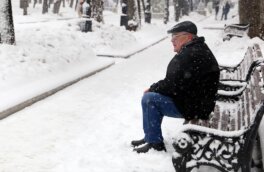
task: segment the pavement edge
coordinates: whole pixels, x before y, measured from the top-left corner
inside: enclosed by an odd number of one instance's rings
[[[5,118],[27,107],[32,105],[33,104],[50,96],[64,89],[65,88],[70,86],[82,80],[106,69],[110,67],[116,63],[114,62],[113,62],[109,64],[96,70],[89,73],[78,78],[68,82],[53,89],[45,92],[41,94],[29,99],[24,101],[5,110],[0,112],[0,120]]]

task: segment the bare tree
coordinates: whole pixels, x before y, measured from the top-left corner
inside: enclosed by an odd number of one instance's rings
[[[138,24],[140,28],[141,26],[141,7],[140,0],[137,0],[137,4],[138,10],[137,8],[138,11],[138,15],[139,21]]]
[[[164,15],[164,21],[163,19],[164,25],[165,23],[166,25],[169,20],[169,0],[165,0],[165,4]]]
[[[174,10],[174,18],[176,22],[178,22],[181,14],[181,8],[179,6],[179,2],[178,1],[180,0],[173,0]]]
[[[33,7],[34,9],[37,3],[37,0],[34,0]]]
[[[75,6],[75,10],[77,10],[78,5],[79,1],[80,0],[76,0]]]
[[[0,4],[0,33],[1,41],[2,43],[11,44],[11,45],[15,44],[15,36],[13,20],[12,11],[12,7],[11,0],[2,0]]]
[[[127,10],[128,20],[134,20],[135,22],[136,18],[136,5],[134,0],[127,0],[128,12]]]
[[[193,11],[193,0],[189,0],[190,7],[190,11]]]
[[[261,1],[260,4],[260,39],[261,37],[264,41],[264,1]]]
[[[98,22],[103,22],[103,0],[94,0],[90,1],[92,2],[92,17]]]
[[[261,4],[262,3],[261,0],[240,0],[239,3],[239,15],[240,23],[243,24],[250,24],[249,33],[247,34],[251,37],[260,36],[261,28],[261,24],[262,26],[264,22],[259,20],[261,19]]]
[[[128,5],[127,0],[122,0],[121,5],[122,3],[121,7],[122,5],[122,12],[120,22],[120,26],[125,26],[127,29],[128,25]]]
[[[53,7],[53,12],[54,14],[58,14],[59,12],[62,0],[56,0]]]
[[[151,23],[151,0],[147,0],[146,2],[146,6],[144,11],[145,17],[145,22],[147,23]]]
[[[70,6],[72,9],[74,1],[74,0],[70,0]]]
[[[23,15],[27,15],[27,9],[29,5],[29,1],[27,0],[20,0],[20,8],[23,9]]]
[[[54,3],[54,0],[48,0],[48,8],[49,8],[52,6],[50,5]]]
[[[130,30],[131,30],[135,31],[137,28],[139,23],[138,22],[136,11],[137,10],[136,5],[136,4],[135,0],[129,0],[127,1],[128,3],[128,25],[127,29]]]
[[[143,0],[141,0],[142,6],[144,12],[144,14],[146,9],[145,5],[145,1]]]
[[[82,24],[81,27],[81,31],[84,32],[91,32],[92,30],[92,22],[91,18],[92,14],[91,4],[91,0],[87,0],[82,4],[83,8],[83,13],[82,18],[84,18],[85,19]]]
[[[43,14],[48,13],[48,0],[44,0],[43,3],[42,15]]]
[[[187,0],[179,0],[181,4],[182,8],[182,15],[189,15],[190,4],[189,3]],[[208,0],[207,1],[208,3]]]

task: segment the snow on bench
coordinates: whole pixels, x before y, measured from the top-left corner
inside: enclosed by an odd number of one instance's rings
[[[228,100],[238,100],[238,96],[240,96],[247,85],[252,75],[252,74],[257,67],[264,64],[264,59],[261,52],[260,48],[258,44],[254,44],[253,46],[249,47],[246,53],[244,58],[236,67],[232,68],[226,68],[222,67],[218,89],[218,95],[217,100],[225,101]]]
[[[248,31],[250,25],[248,24],[232,24],[230,25],[225,25],[223,39],[223,41],[228,40],[232,39],[231,38],[235,36],[238,37],[242,37],[249,32]]]
[[[220,66],[221,73],[220,74],[220,80],[235,80],[244,81],[248,80],[255,67],[256,66],[260,63],[263,62],[263,57],[260,48],[258,44],[254,44],[253,46],[248,47],[247,51],[243,59],[238,65],[234,67],[230,67]]]
[[[172,161],[175,168],[176,172],[180,172],[191,171],[194,167],[198,167],[202,165],[212,166],[222,171],[228,172],[229,171],[238,171],[239,169],[243,172],[250,172],[253,148],[257,135],[257,131],[264,112],[263,78],[264,74],[264,66],[259,66],[253,72],[249,80],[238,101],[232,103],[228,102],[223,102],[217,101],[214,112],[211,115],[210,120],[196,120],[186,121],[186,123],[181,131],[174,140],[173,145],[175,151],[173,154]]]

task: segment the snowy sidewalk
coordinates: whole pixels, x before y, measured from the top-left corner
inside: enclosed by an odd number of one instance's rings
[[[0,120],[12,114],[45,98],[83,79],[91,76],[113,65],[115,63],[112,61],[104,61],[96,60],[91,64],[80,64],[71,68],[67,70],[63,73],[61,73],[54,75],[47,76],[43,79],[39,79],[36,81],[32,81],[27,83],[23,83],[23,84],[14,88],[11,87],[0,94],[1,103],[0,106]]]

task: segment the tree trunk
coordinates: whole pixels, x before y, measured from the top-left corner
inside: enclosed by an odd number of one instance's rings
[[[240,23],[243,24],[250,24],[248,35],[252,38],[253,37],[260,36],[260,7],[261,1],[259,0],[240,0],[239,3],[239,15]]]
[[[91,0],[87,0],[84,2],[84,6],[83,13],[86,18],[91,18],[92,16],[92,12],[91,5],[92,7],[91,2]]]
[[[77,10],[77,8],[79,0],[76,0],[75,6],[75,10]]]
[[[239,17],[240,23],[244,24],[249,23],[250,14],[248,10],[246,10],[248,5],[249,7],[250,5],[251,0],[239,0]]]
[[[141,0],[142,4],[142,7],[145,14],[146,7],[145,6],[145,1],[143,0]]]
[[[48,8],[50,8],[52,6],[50,5],[54,3],[54,0],[49,0],[48,5],[49,3]]]
[[[74,0],[70,0],[70,6],[72,9],[74,1]]]
[[[140,29],[141,26],[141,7],[140,0],[137,0],[138,14],[139,20],[138,25]]]
[[[92,14],[91,7],[92,7],[91,2],[91,0],[88,0],[84,1],[83,5],[82,3],[83,13],[82,18],[86,19],[82,22],[81,31],[84,32],[91,32],[92,30],[92,22],[91,18]]]
[[[56,0],[55,4],[54,2],[53,12],[54,14],[58,14],[60,9],[60,7],[62,0]]]
[[[27,15],[27,9],[29,5],[28,0],[20,0],[20,8],[23,9],[23,15]]]
[[[43,3],[42,15],[43,14],[48,13],[48,0],[44,0]]]
[[[136,15],[135,11],[136,11],[135,1],[133,0],[127,0],[128,8],[128,13],[127,11],[128,19],[129,20],[134,20],[135,21],[136,20],[136,16],[134,15]]]
[[[183,11],[184,7],[184,1],[186,0],[178,0],[178,3],[180,16],[181,18],[184,14],[183,13],[184,9]],[[203,2],[204,2],[204,1],[203,0]]]
[[[121,4],[122,10],[121,9],[122,12],[120,22],[120,26],[125,26],[127,30],[128,24],[128,14],[127,16],[128,11],[128,7],[127,0],[122,0]]]
[[[0,33],[1,41],[2,43],[11,44],[11,45],[15,44],[15,36],[13,20],[12,11],[12,7],[11,0],[2,0],[2,1],[0,4]]]
[[[190,8],[191,11],[193,11],[193,0],[189,0]]]
[[[28,15],[27,11],[27,7],[24,7],[23,11],[23,15]]]
[[[164,24],[167,24],[169,20],[169,0],[165,0],[165,4],[164,15]]]
[[[264,40],[264,1],[262,0],[260,3],[260,38]]]
[[[183,8],[182,13],[182,15],[187,15],[188,16],[189,15],[189,11],[190,7],[189,8],[190,5],[188,1],[186,0],[182,0],[183,6],[182,10]]]
[[[99,22],[103,22],[103,0],[92,0],[92,5],[91,3],[92,7],[92,16],[95,20],[95,21]]]
[[[145,13],[145,22],[147,23],[151,23],[151,0],[147,0],[146,3],[146,7],[144,11]]]
[[[178,22],[180,17],[181,11],[179,5],[178,0],[173,0],[174,10],[174,18],[176,22]]]
[[[37,4],[37,0],[34,0],[33,8],[35,8],[36,4]]]

